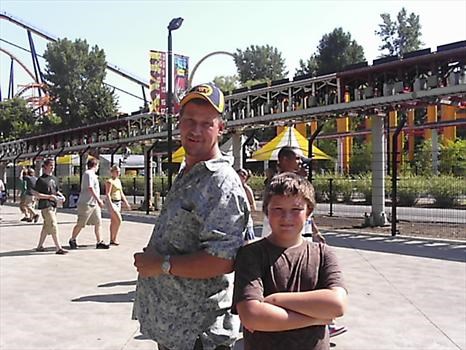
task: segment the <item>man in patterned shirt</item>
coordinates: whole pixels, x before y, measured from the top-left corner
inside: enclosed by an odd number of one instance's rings
[[[224,107],[223,93],[213,84],[203,84],[192,88],[182,100],[179,127],[182,145],[186,152],[185,164],[173,184],[158,218],[148,245],[143,252],[134,254],[135,265],[139,273],[133,312],[133,317],[139,320],[141,332],[157,342],[160,350],[219,350],[232,348],[239,332],[239,319],[230,312],[233,283],[232,273],[234,259],[238,249],[242,246],[244,235],[250,215],[249,205],[240,180],[227,158],[221,154],[217,140],[225,127],[221,117]]]

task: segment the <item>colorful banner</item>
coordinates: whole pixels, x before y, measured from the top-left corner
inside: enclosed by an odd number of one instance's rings
[[[175,54],[174,57],[174,77],[173,92],[173,113],[175,114],[179,113],[180,107],[180,103],[181,99],[184,95],[188,89],[188,84],[189,74],[188,67],[189,57]]]
[[[150,50],[150,94],[152,103],[151,104],[150,112],[155,113],[162,114],[166,113],[166,100],[167,96],[166,79],[166,53],[159,51],[154,51]]]

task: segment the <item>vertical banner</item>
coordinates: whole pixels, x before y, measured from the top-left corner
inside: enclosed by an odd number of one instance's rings
[[[174,57],[174,80],[173,109],[173,113],[175,114],[179,113],[180,107],[180,103],[181,99],[184,95],[188,88],[188,78],[189,73],[188,68],[189,57],[175,54]]]
[[[154,51],[150,50],[150,87],[151,105],[150,112],[155,113],[162,114],[166,113],[166,100],[167,96],[166,79],[166,53],[159,51]]]

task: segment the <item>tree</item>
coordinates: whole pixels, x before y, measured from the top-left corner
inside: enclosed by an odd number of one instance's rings
[[[298,76],[302,75],[311,74],[312,77],[317,76],[318,66],[316,54],[313,54],[309,59],[305,60],[300,59],[299,64],[300,67],[296,69],[295,75]]]
[[[349,32],[344,32],[342,28],[335,28],[332,32],[323,35],[317,48],[317,52],[312,55],[307,61],[300,60],[300,68],[296,70],[296,75],[306,74],[319,75],[325,74],[342,70],[345,66],[363,61],[365,60],[364,51],[363,47],[353,40]]]
[[[389,52],[383,52],[381,56],[387,56],[396,55],[400,57],[405,53],[417,50],[424,44],[420,41],[421,34],[421,26],[419,20],[419,16],[412,12],[408,16],[405,8],[403,7],[397,15],[397,20],[393,21],[389,13],[382,13],[381,16],[383,23],[379,24],[379,29],[374,32],[381,38],[382,44],[379,48],[381,51],[386,50]]]
[[[252,45],[243,51],[238,48],[235,54],[235,61],[237,68],[240,82],[244,84],[249,81],[265,80],[270,81],[284,78],[288,73],[285,66],[285,62],[277,48],[268,45],[264,46]]]
[[[352,154],[350,158],[350,167],[351,173],[355,174],[360,173],[366,173],[371,171],[372,150],[372,146],[371,142],[366,142],[354,142],[353,147]]]
[[[86,41],[78,39],[73,42],[67,39],[61,39],[56,42],[48,44],[44,56],[47,62],[45,77],[50,87],[51,105],[53,112],[62,119],[63,127],[74,127],[109,119],[113,117],[117,110],[117,102],[114,93],[103,83],[106,75],[106,63],[104,51],[95,46],[90,50]]]
[[[26,101],[21,98],[13,98],[0,102],[0,142],[4,142],[24,137],[29,133],[30,133],[36,128],[35,123],[37,118],[32,109],[28,107]]]
[[[213,79],[213,83],[218,87],[224,92],[226,93],[234,90],[238,88],[239,87],[239,83],[238,76],[234,75],[232,76],[217,76]]]
[[[449,140],[445,140],[441,145],[441,149],[439,158],[440,162],[440,169],[439,169],[441,173],[451,174],[455,175],[462,176],[466,173],[466,140],[455,139],[455,141]]]

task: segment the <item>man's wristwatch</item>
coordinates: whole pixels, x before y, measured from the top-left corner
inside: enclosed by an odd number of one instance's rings
[[[164,274],[170,274],[171,266],[170,259],[170,255],[166,255],[165,257],[164,255],[164,259],[161,266],[161,269]]]

